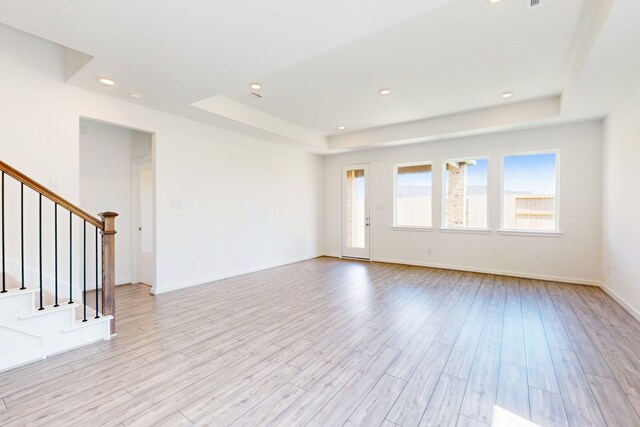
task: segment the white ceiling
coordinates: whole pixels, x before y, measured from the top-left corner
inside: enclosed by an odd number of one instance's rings
[[[85,66],[81,56],[67,83],[267,140],[285,140],[328,153],[333,139],[340,138],[340,148],[349,147],[349,135],[414,121],[430,124],[435,117],[451,115],[469,120],[469,111],[484,110],[476,119],[497,114],[508,116],[503,107],[513,105],[515,122],[532,121],[541,114],[521,114],[526,105],[538,106],[537,98],[558,99],[569,86],[586,99],[601,66],[609,47],[624,31],[612,31],[620,25],[633,26],[638,0],[543,0],[543,5],[529,10],[526,0],[505,0],[492,6],[485,0],[242,0],[193,0],[186,2],[163,0],[0,0],[0,22],[93,57]],[[257,81],[263,85],[261,100],[248,95],[248,83]],[[580,103],[580,117],[603,115],[602,108],[586,108]],[[101,75],[117,81],[116,87],[105,87],[97,81]],[[129,91],[143,92],[144,98],[134,101],[128,97]],[[615,21],[607,20],[614,1],[618,8]],[[508,89],[516,95],[506,102],[499,95]],[[389,87],[393,92],[387,97],[378,96],[378,89]],[[627,68],[623,75],[629,78],[635,68]],[[338,133],[339,124],[348,128]]]
[[[262,78],[264,98],[259,99],[247,94],[246,84],[227,94],[235,100],[325,134],[337,133],[337,126],[344,125],[347,130],[357,130],[481,108],[506,102],[499,96],[506,91],[516,92],[510,102],[560,94],[563,87],[568,55],[585,0],[558,0],[533,9],[527,8],[527,1],[507,1],[491,6],[484,0],[458,0],[428,13],[344,45]],[[393,91],[389,96],[379,96],[378,89],[389,88]]]

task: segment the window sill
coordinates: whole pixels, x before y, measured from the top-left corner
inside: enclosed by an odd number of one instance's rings
[[[498,230],[498,235],[517,236],[544,237],[552,237],[557,238],[561,237],[564,233],[557,231],[535,231],[513,230]]]
[[[490,235],[492,232],[492,230],[483,228],[459,228],[443,227],[439,229],[439,231],[447,233],[454,233],[475,234],[479,234]]]
[[[392,226],[391,228],[396,231],[413,231],[428,232],[432,232],[435,230],[434,227],[426,226]]]

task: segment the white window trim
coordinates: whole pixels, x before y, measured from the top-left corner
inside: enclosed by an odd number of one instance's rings
[[[438,230],[446,233],[481,234],[489,235],[492,234],[493,230],[486,228],[476,228],[462,227],[458,228],[450,227],[442,227]]]
[[[560,153],[560,149],[546,149],[537,151],[529,151],[507,154],[502,155],[500,166],[500,219],[498,233],[504,235],[514,235],[531,236],[535,235],[546,236],[560,236],[563,234],[560,229]],[[534,230],[512,229],[504,228],[504,193],[505,189],[504,180],[504,162],[506,157],[534,155],[540,154],[556,154],[555,181],[555,228],[552,230]]]
[[[420,161],[422,162],[399,163],[393,165],[393,219],[392,228],[397,229],[417,231],[429,231],[434,229],[433,224],[433,176],[434,166],[432,161]],[[427,226],[397,225],[397,183],[398,167],[417,166],[421,165],[431,165],[431,181],[432,193],[431,197],[432,203],[431,209],[432,213],[432,217],[431,224]]]
[[[431,232],[435,231],[435,228],[431,226],[399,226],[393,225],[391,228],[395,231],[410,231],[427,232]]]
[[[443,160],[441,167],[442,168],[441,177],[442,190],[441,197],[441,226],[440,230],[447,231],[454,230],[458,231],[462,230],[477,231],[490,231],[489,225],[491,210],[491,205],[489,201],[490,163],[490,156],[485,155],[475,157],[471,156]],[[446,201],[447,197],[446,180],[446,165],[450,162],[455,162],[468,161],[471,160],[487,160],[487,228],[457,227],[448,227],[446,223]]]
[[[534,230],[530,231],[522,230],[501,229],[496,232],[500,235],[509,236],[539,237],[560,237],[564,234],[560,231],[540,231]]]

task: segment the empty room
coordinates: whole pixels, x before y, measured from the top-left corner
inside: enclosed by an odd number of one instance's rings
[[[192,1],[0,0],[0,426],[275,426],[471,427],[640,426],[640,0],[228,0]]]

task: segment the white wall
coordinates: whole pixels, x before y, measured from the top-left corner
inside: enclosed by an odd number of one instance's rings
[[[368,151],[352,152],[325,158],[325,177],[324,198],[325,208],[325,254],[337,256],[341,254],[340,239],[340,177],[342,165],[370,162],[371,259],[378,260],[513,274],[575,282],[595,284],[600,282],[601,161],[602,133],[601,121],[426,143]],[[441,165],[444,159],[489,156],[489,226],[493,231],[489,234],[475,234],[460,232],[396,230],[392,228],[393,214],[393,164],[433,160],[433,213],[435,227],[441,223],[442,170]],[[498,234],[500,210],[501,155],[549,149],[560,149],[560,228],[562,235],[558,237],[547,237]]]
[[[162,292],[262,268],[316,256],[322,252],[318,234],[322,227],[321,203],[322,179],[322,158],[291,147],[268,143],[198,123],[77,88],[63,83],[63,52],[61,47],[0,25],[0,148],[3,160],[44,184],[53,179],[58,183],[58,193],[77,203],[80,195],[79,118],[85,117],[154,133],[156,260],[156,292]]]
[[[602,248],[605,289],[640,320],[640,222],[640,170],[639,166],[640,152],[640,91],[636,91],[606,119],[603,155],[603,243]]]

